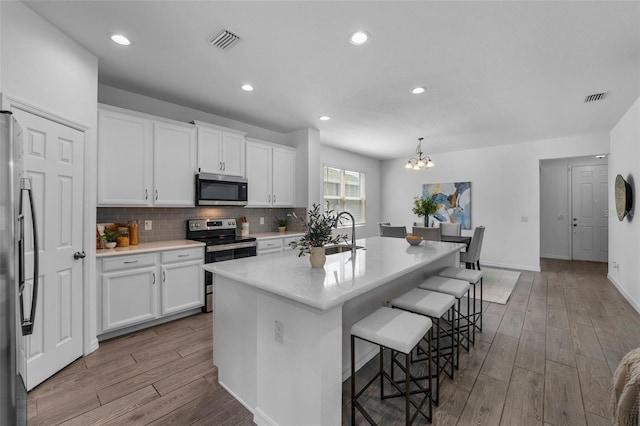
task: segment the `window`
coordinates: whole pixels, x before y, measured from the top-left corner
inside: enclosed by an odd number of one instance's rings
[[[324,166],[324,208],[327,210],[333,210],[336,212],[347,211],[353,215],[357,225],[362,225],[366,223],[365,174],[358,172],[340,169],[334,167]],[[348,217],[343,217],[342,226],[351,225]]]

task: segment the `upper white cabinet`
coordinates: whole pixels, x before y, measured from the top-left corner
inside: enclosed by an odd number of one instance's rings
[[[198,153],[198,171],[204,173],[208,173],[237,176],[244,176],[245,166],[245,133],[201,122],[194,121],[197,127]]]
[[[195,128],[191,125],[155,121],[154,126],[154,164],[153,168],[154,184],[153,205],[160,206],[193,206],[195,199],[194,192],[195,188],[193,168],[196,161],[196,135]]]
[[[153,123],[149,119],[121,112],[100,108],[98,122],[98,205],[133,205],[146,206],[150,204],[153,177],[152,164]]]
[[[101,105],[99,109],[98,136],[98,206],[194,206],[194,170],[196,162],[196,131],[193,125],[162,119],[113,107]]]
[[[246,147],[246,175],[248,182],[248,207],[294,207],[295,179],[295,160],[296,150],[247,138]]]

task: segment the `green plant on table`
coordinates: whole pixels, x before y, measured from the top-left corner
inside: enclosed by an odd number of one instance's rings
[[[329,210],[324,212],[320,211],[320,205],[314,203],[311,210],[308,211],[307,220],[300,218],[304,230],[304,234],[300,239],[290,243],[291,248],[299,248],[299,256],[303,256],[306,253],[310,253],[312,247],[322,247],[328,244],[336,244],[346,241],[347,235],[340,235],[334,236],[332,232],[338,225],[337,217],[333,210]]]
[[[438,207],[436,202],[431,198],[429,196],[428,198],[415,196],[414,199],[414,206],[412,210],[414,214],[420,217],[424,217],[424,222],[425,226],[428,226],[428,220],[429,216],[433,215],[438,212]]]

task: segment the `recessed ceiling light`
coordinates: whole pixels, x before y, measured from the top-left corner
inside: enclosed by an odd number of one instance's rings
[[[356,45],[360,45],[364,44],[368,41],[369,37],[368,33],[367,33],[363,31],[358,31],[351,34],[350,39],[349,38],[351,44]]]
[[[421,94],[425,92],[425,88],[421,86],[420,87],[416,87],[411,90],[411,93],[414,94]]]
[[[319,120],[323,121],[327,121],[331,119],[331,117],[327,116],[321,116],[320,115]]]
[[[254,90],[253,86],[249,84],[243,84],[241,87],[241,89],[245,91],[250,92]]]
[[[129,38],[121,34],[115,33],[111,33],[109,34],[108,34],[110,38],[114,43],[124,46],[128,46],[132,44],[132,43]]]

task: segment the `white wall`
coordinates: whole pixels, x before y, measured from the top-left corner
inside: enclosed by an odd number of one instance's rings
[[[609,192],[609,202],[611,214],[609,220],[609,268],[608,277],[617,287],[638,312],[640,312],[640,264],[637,259],[640,251],[640,221],[635,216],[639,199],[637,183],[640,179],[640,97],[625,114],[611,132],[611,154],[609,158],[609,182],[614,183],[616,175],[621,174],[632,186],[634,194],[634,205],[629,216],[620,222],[615,213],[615,194],[613,190]],[[619,265],[619,269],[613,268],[613,261]]]
[[[321,146],[320,155],[320,166],[317,172],[319,178],[320,190],[322,192],[322,166],[328,165],[359,172],[364,172],[366,175],[365,179],[366,207],[366,225],[356,227],[356,237],[360,238],[372,236],[377,236],[377,224],[381,219],[381,194],[380,190],[381,174],[381,161],[346,151],[327,146]]]
[[[382,163],[381,183],[382,200],[381,217],[393,224],[410,226],[419,219],[412,213],[413,197],[422,194],[422,184],[429,183],[471,181],[472,227],[482,225],[486,226],[481,256],[481,264],[527,270],[539,270],[540,242],[540,231],[539,160],[546,159],[600,154],[609,150],[609,134],[600,133],[479,149],[438,154],[430,156],[436,164],[434,168],[420,172],[404,169],[405,157],[394,160],[387,160]],[[471,235],[473,231],[462,231],[467,235]]]
[[[96,188],[97,83],[98,62],[96,57],[43,19],[19,1],[0,1],[1,32],[0,41],[0,56],[1,60],[0,85],[3,96],[3,108],[8,108],[8,100],[17,100],[62,121],[72,123],[85,129],[85,184],[84,230],[95,229],[96,218],[95,198]],[[93,232],[85,232],[84,247],[77,247],[88,255],[84,262],[85,314],[84,347],[85,353],[97,347],[96,333],[95,240]]]
[[[571,260],[571,243],[572,235],[571,226],[572,222],[571,199],[571,182],[570,167],[592,165],[607,164],[607,158],[601,159],[591,157],[567,158],[540,161],[540,257]]]

